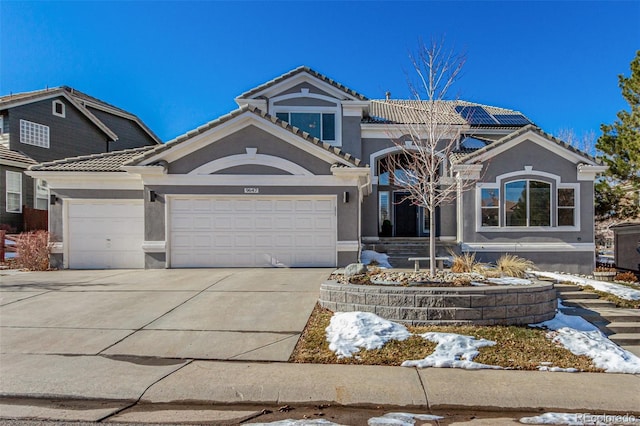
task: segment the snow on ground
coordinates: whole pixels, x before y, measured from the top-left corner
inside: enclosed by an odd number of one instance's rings
[[[342,426],[324,419],[303,419],[299,420],[287,419],[283,420],[266,423],[246,423],[244,424],[255,426],[267,426],[265,425],[274,426],[304,426],[308,425],[337,426]]]
[[[458,368],[471,369],[500,369],[503,367],[489,365],[478,363],[472,361],[479,353],[478,349],[482,347],[495,345],[495,342],[484,339],[478,340],[471,336],[467,336],[449,333],[430,332],[420,335],[425,339],[437,343],[437,345],[433,353],[421,360],[403,361],[402,366],[423,368],[428,367]]]
[[[493,284],[500,285],[531,285],[532,281],[531,280],[513,277],[502,277],[498,278],[488,278],[485,280]]]
[[[561,345],[576,355],[585,355],[592,359],[595,366],[604,370],[608,373],[640,374],[640,358],[617,345],[610,340],[593,325],[581,317],[566,315],[559,311],[553,319],[537,324],[533,324],[529,326],[546,328],[552,331],[548,336],[552,338],[553,342]],[[559,309],[564,307],[559,301]]]
[[[391,269],[392,267],[388,261],[388,255],[383,253],[379,253],[375,251],[369,250],[363,250],[361,253],[361,257],[360,262],[368,266],[372,261],[376,261],[379,267],[384,268]]]
[[[573,283],[580,286],[590,286],[599,291],[600,291],[612,294],[626,300],[640,300],[640,291],[626,286],[614,283],[601,281],[580,277],[573,275],[539,271],[529,271],[538,276],[550,278],[559,281],[564,281]]]
[[[344,313],[335,313],[331,319],[329,326],[326,328],[327,340],[329,343],[329,349],[336,353],[339,358],[350,357],[362,348],[370,350],[381,348],[384,344],[393,339],[401,341],[410,337],[411,333],[402,325],[389,321],[371,313],[363,312],[346,312]]]
[[[589,425],[600,426],[618,424],[635,424],[639,420],[631,415],[609,415],[603,414],[599,415],[576,413],[563,413],[549,412],[541,415],[530,417],[524,417],[520,419],[520,423],[539,425],[563,425],[576,426]]]
[[[398,412],[394,413],[388,413],[380,417],[376,417],[368,419],[368,425],[371,426],[411,426],[415,424],[416,420],[425,421],[434,421],[443,419],[445,417],[434,415],[415,414]]]

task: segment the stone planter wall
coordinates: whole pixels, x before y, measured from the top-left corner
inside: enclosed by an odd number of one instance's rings
[[[526,286],[447,287],[408,287],[340,284],[334,281],[328,281],[321,285],[320,296],[320,305],[334,312],[362,311],[374,313],[386,319],[411,325],[451,325],[455,324],[502,325],[538,323],[553,318],[555,314],[557,296],[553,284],[540,282]]]

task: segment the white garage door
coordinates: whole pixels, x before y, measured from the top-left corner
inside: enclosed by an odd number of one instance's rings
[[[68,214],[69,268],[78,269],[142,268],[144,268],[144,254],[142,250],[142,245],[144,238],[144,209],[142,200],[88,200],[78,201],[70,200],[68,208]]]
[[[170,203],[170,253],[171,267],[271,267],[275,266],[298,267],[332,267],[336,265],[336,233],[335,198],[310,198],[298,199],[283,197],[172,197]]]

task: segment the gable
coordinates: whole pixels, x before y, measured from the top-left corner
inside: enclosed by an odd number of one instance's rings
[[[203,146],[169,163],[169,174],[186,174],[190,173],[203,174],[219,173],[224,174],[238,174],[240,170],[246,174],[266,174],[265,168],[281,170],[277,174],[304,174],[303,169],[313,174],[330,174],[330,163],[300,148],[294,146],[269,132],[254,125],[248,125],[230,134]]]

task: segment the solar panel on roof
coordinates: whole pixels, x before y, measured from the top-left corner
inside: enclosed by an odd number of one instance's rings
[[[525,125],[532,124],[526,117],[521,114],[495,114],[493,115],[500,124],[507,125]]]
[[[476,125],[494,125],[499,124],[485,109],[479,106],[456,106],[455,110],[462,115],[462,116],[469,124]]]

